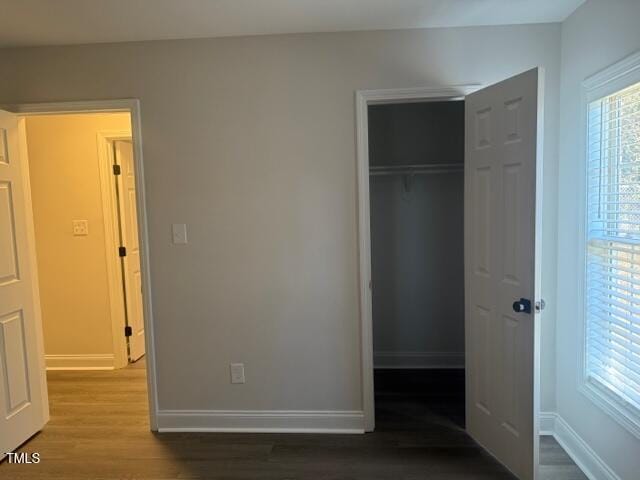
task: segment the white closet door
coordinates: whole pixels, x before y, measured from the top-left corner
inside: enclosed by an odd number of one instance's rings
[[[536,197],[540,163],[536,162],[540,153],[539,70],[534,69],[469,95],[466,99],[465,212],[466,302],[466,350],[467,380],[466,413],[467,429],[471,436],[521,479],[532,479],[536,475],[538,459],[538,400],[537,359],[539,332],[535,310],[539,282],[540,220],[539,212],[540,198]],[[527,300],[531,303],[530,312],[515,310],[526,309]]]

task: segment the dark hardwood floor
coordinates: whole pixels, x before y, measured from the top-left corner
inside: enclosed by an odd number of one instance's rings
[[[541,436],[540,451],[541,460],[540,471],[540,480],[554,480],[558,479],[565,480],[589,480],[586,476],[567,454],[552,436]]]
[[[21,447],[20,451],[41,453],[41,463],[33,465],[10,465],[5,461],[0,466],[0,479],[20,480],[25,479],[132,479],[157,480],[180,479],[322,479],[380,479],[401,480],[514,479],[509,473],[470,439],[464,431],[463,377],[456,371],[406,372],[377,371],[376,376],[377,428],[375,433],[360,435],[278,434],[150,433],[148,428],[145,371],[143,362],[122,370],[107,372],[48,372],[51,420],[44,430]],[[554,450],[551,468],[562,467],[561,475],[570,474],[562,458]],[[572,476],[550,476],[555,480],[581,478]]]

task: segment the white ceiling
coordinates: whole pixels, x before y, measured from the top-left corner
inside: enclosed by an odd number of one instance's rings
[[[17,46],[74,44],[188,38],[287,33],[419,28],[454,26],[493,25],[554,22],[561,22],[585,0],[0,0],[0,47]]]

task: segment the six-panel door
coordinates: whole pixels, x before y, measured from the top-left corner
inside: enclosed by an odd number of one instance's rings
[[[0,459],[17,447],[42,428],[48,417],[48,412],[44,361],[40,321],[36,318],[35,289],[33,257],[32,232],[28,228],[31,221],[30,207],[25,196],[26,180],[19,153],[18,121],[15,115],[0,110]]]
[[[466,271],[466,329],[467,379],[466,417],[468,433],[520,478],[528,480],[534,478],[537,466],[537,389],[535,353],[538,347],[538,329],[534,313],[517,312],[514,303],[524,299],[534,303],[536,298],[536,277],[537,207],[536,188],[538,141],[539,69],[534,69],[469,95],[466,99],[465,213]]]

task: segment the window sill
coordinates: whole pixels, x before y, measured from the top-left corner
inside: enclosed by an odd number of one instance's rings
[[[640,439],[640,411],[633,406],[627,404],[613,392],[609,392],[607,388],[601,385],[596,381],[588,379],[584,379],[578,390],[600,409],[637,438]]]

